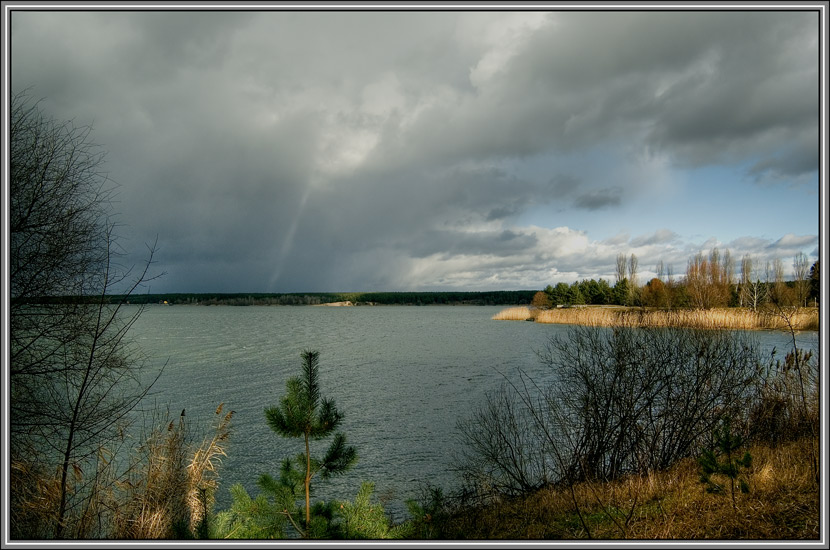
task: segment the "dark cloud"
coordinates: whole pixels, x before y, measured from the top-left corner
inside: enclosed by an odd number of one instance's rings
[[[818,83],[817,12],[703,12],[558,13],[551,32],[534,34],[532,48],[511,67],[510,80],[505,79],[505,94],[520,93],[536,104],[528,109],[528,134],[536,144],[554,141],[561,147],[583,146],[587,141],[645,134],[647,144],[670,154],[679,162],[697,164],[727,161],[736,155],[751,158],[759,146],[770,151],[808,128],[815,135]],[[815,141],[810,148],[813,170],[817,164]],[[579,55],[555,55],[558,51],[579,52]]]
[[[742,156],[749,160],[759,154],[777,156],[782,164],[795,164],[815,170],[818,160],[816,114],[818,83],[816,36],[818,13],[790,13],[781,18],[772,12],[737,13],[723,14],[709,32],[704,32],[696,49],[702,55],[680,78],[661,94],[656,107],[661,114],[647,139],[653,145],[673,151],[679,161],[699,164],[725,161]],[[780,152],[781,144],[799,141],[799,147]],[[813,139],[803,140],[802,136],[806,131]]]
[[[560,174],[551,179],[552,191],[558,196],[566,196],[570,195],[580,187],[580,180],[572,175],[564,174]]]
[[[816,236],[806,235],[799,236],[791,234],[787,234],[782,237],[770,245],[770,248],[789,248],[796,250],[814,245],[818,240]]]
[[[637,247],[650,245],[671,243],[678,240],[679,236],[677,234],[670,230],[664,228],[658,230],[654,233],[649,235],[644,235],[631,240],[631,245]]]
[[[94,124],[95,139],[108,150],[107,171],[120,185],[117,206],[133,249],[159,238],[158,264],[169,274],[155,285],[182,291],[398,290],[408,288],[534,288],[562,278],[612,275],[615,255],[624,248],[641,251],[643,265],[674,254],[677,262],[695,246],[672,228],[629,230],[626,218],[643,218],[653,194],[670,194],[684,179],[679,170],[716,164],[737,166],[752,178],[772,182],[811,181],[817,171],[817,27],[814,13],[777,11],[658,12],[196,11],[25,11],[12,15],[12,85],[15,90],[30,87],[51,116]],[[772,248],[788,251],[812,242],[784,238]],[[556,217],[577,210],[579,226],[569,227]],[[774,241],[765,235],[747,249],[762,249]],[[606,232],[589,239],[587,232],[600,224]],[[539,210],[555,212],[540,223]],[[692,215],[679,206],[677,217]]]
[[[408,248],[413,257],[425,257],[436,255],[446,257],[457,256],[482,255],[508,257],[531,251],[538,241],[534,234],[522,234],[509,230],[489,232],[485,231],[471,232],[431,231],[421,237],[414,248]]]
[[[583,194],[575,198],[573,203],[575,207],[588,210],[598,210],[619,205],[623,194],[623,189],[619,187],[611,187]]]
[[[767,176],[771,176],[785,182],[798,177],[808,175],[815,175],[819,152],[818,134],[817,129],[806,129],[801,135],[795,136],[792,141],[783,143],[778,150],[766,155],[749,169],[748,174],[758,181],[764,181]]]

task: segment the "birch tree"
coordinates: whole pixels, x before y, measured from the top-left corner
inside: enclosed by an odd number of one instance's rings
[[[739,294],[741,307],[747,307],[754,311],[758,310],[765,300],[766,296],[766,285],[761,281],[753,262],[752,258],[749,254],[745,254],[741,261]]]

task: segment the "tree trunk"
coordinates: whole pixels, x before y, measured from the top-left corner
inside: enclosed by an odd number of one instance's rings
[[[306,535],[307,537],[310,523],[310,492],[311,470],[310,458],[309,435],[307,432],[305,436],[306,458],[307,466],[305,481],[305,493],[306,515]]]

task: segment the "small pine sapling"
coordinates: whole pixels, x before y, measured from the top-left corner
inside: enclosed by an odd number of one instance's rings
[[[281,400],[280,407],[271,407],[265,410],[266,421],[270,428],[283,437],[304,439],[304,451],[293,460],[287,458],[282,465],[280,481],[298,492],[301,483],[305,498],[305,531],[299,529],[287,508],[285,513],[303,537],[307,537],[312,524],[310,498],[312,478],[319,473],[322,479],[345,472],[357,461],[356,449],[346,444],[345,434],[335,432],[343,418],[332,400],[321,398],[319,383],[319,352],[307,350],[302,353],[303,365],[302,376],[290,378],[286,383],[287,393]],[[334,433],[334,438],[323,458],[317,459],[311,456],[310,441],[322,439]],[[262,479],[267,483],[271,479]]]
[[[724,485],[716,481],[712,476],[725,476],[728,480],[733,506],[736,506],[735,491],[736,483],[741,493],[749,493],[749,486],[742,468],[746,469],[751,467],[752,458],[749,452],[745,452],[743,456],[739,458],[738,450],[744,445],[743,439],[740,435],[732,433],[730,422],[728,418],[722,421],[720,427],[716,427],[713,433],[713,446],[709,449],[703,449],[698,461],[700,468],[700,482],[704,484],[707,493],[722,493],[725,489]]]

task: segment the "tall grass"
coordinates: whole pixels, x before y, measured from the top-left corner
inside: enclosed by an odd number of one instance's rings
[[[493,316],[493,320],[532,320],[539,323],[554,324],[569,324],[595,326],[639,326],[742,330],[770,329],[779,330],[789,330],[784,318],[771,311],[755,311],[739,308],[664,310],[655,310],[634,308],[578,307],[543,310],[526,307],[514,307],[505,309]],[[814,308],[804,308],[792,315],[793,328],[797,330],[818,330],[819,312]]]
[[[506,499],[483,507],[459,508],[442,523],[439,539],[590,539],[691,540],[800,540],[819,539],[820,510],[819,495],[810,467],[802,458],[816,442],[804,438],[778,446],[756,445],[749,448],[754,460],[748,478],[750,492],[739,497],[735,508],[728,496],[708,494],[702,488],[695,458],[682,460],[669,469],[640,476],[631,476],[612,482],[580,482],[572,488],[549,487],[518,498]]]

